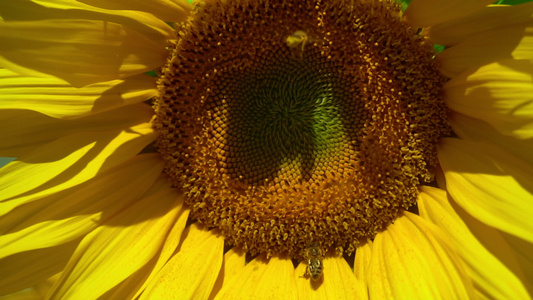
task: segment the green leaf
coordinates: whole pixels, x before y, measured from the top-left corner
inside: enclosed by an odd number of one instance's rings
[[[1,168],[6,165],[12,161],[16,159],[17,158],[11,157],[0,157],[0,168]]]
[[[496,1],[495,4],[508,5],[517,5],[527,3],[533,1],[533,0],[498,0],[500,1]]]

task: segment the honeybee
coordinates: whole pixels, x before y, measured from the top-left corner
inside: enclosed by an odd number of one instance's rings
[[[305,45],[310,41],[309,37],[305,31],[301,30],[296,30],[296,31],[290,34],[285,40],[285,42],[289,48],[297,49],[295,50],[300,53],[300,58],[304,57],[303,56]],[[301,46],[301,49],[297,48],[297,47]]]
[[[306,274],[313,280],[318,280],[322,277],[323,271],[323,265],[322,261],[323,255],[322,251],[319,245],[313,243],[309,245],[306,249],[306,258],[308,261],[308,265],[306,270]]]
[[[295,48],[301,45],[301,51],[303,52],[304,48],[306,44],[309,40],[307,33],[301,30],[297,30],[290,35],[286,38],[286,42],[287,46],[291,48]]]

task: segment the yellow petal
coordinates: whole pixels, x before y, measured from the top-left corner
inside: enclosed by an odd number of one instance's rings
[[[83,86],[91,83],[122,78],[146,72],[163,65],[165,58],[165,43],[159,44],[130,28],[112,22],[92,20],[42,20],[38,21],[14,21],[0,23],[0,36],[2,40],[0,47],[0,65],[4,59],[14,64],[58,77],[76,86]]]
[[[175,39],[175,33],[173,29],[164,22],[155,17],[151,14],[137,11],[113,10],[108,10],[84,4],[78,1],[64,0],[49,1],[45,0],[20,1],[16,0],[5,0],[0,2],[0,11],[2,11],[2,19],[7,22],[29,20],[40,21],[44,19],[52,20],[55,19],[60,20],[64,19],[77,20],[99,20],[123,25],[127,28],[131,28],[133,31],[141,34],[146,38],[151,40],[151,44],[164,45],[168,39]],[[46,69],[40,72],[31,66],[24,67],[24,62],[16,61],[12,62],[8,60],[0,58],[3,65],[20,73],[32,76],[45,76],[42,72],[48,73]]]
[[[471,73],[464,73],[458,77],[452,79],[444,86],[445,100],[449,108],[460,113],[485,121],[493,126],[502,134],[524,139],[533,138],[533,104],[532,100],[533,90],[532,76],[533,72],[533,61],[506,60],[484,66]]]
[[[234,247],[224,254],[224,257],[221,269],[210,296],[209,299],[213,299],[223,287],[225,283],[231,282],[242,270],[246,266],[245,257],[245,252],[239,247]]]
[[[141,295],[141,299],[174,299],[178,294],[180,298],[187,299],[197,298],[204,299],[208,297],[212,289],[220,269],[222,263],[224,239],[213,232],[201,227],[195,223],[187,228],[182,237],[182,243],[176,255],[170,259],[167,263],[148,285],[146,289]]]
[[[404,20],[414,27],[427,27],[459,18],[473,13],[481,9],[494,2],[493,0],[413,0],[409,5],[404,15]]]
[[[295,271],[295,278],[298,290],[298,299],[367,299],[366,291],[361,290],[361,286],[347,262],[343,257],[327,257],[323,259],[324,269],[323,277],[317,281],[313,281],[308,278],[303,276],[306,273],[307,263],[301,262]]]
[[[516,138],[500,134],[496,129],[486,122],[476,119],[457,113],[449,114],[448,120],[454,131],[461,139],[470,140],[478,142],[487,142],[498,146],[533,165],[533,156],[531,155],[533,152],[533,139],[516,139]]]
[[[447,190],[456,202],[469,213],[484,223],[521,238],[533,242],[533,196],[533,167],[526,162],[515,157],[502,149],[492,145],[465,141],[457,139],[448,138],[442,139],[438,149],[439,161],[445,174]]]
[[[508,59],[524,60],[524,62],[533,60],[533,27],[527,24],[521,25],[510,26],[487,31],[472,35],[460,43],[441,52],[436,57],[441,73],[451,78],[455,77],[466,71],[479,68],[486,64],[489,64]]]
[[[125,25],[153,40],[158,43],[170,38],[175,38],[174,30],[163,21],[155,17],[149,13],[128,10],[104,9],[82,3],[82,1],[64,0],[30,0],[26,1],[12,0],[4,0],[0,2],[0,10],[5,21],[26,20],[60,19],[83,20],[101,20]]]
[[[152,185],[163,169],[163,162],[155,155],[140,155],[115,168],[84,183],[75,188],[71,189],[42,198],[28,205],[19,206],[0,218],[0,258],[30,250],[55,246],[80,238],[135,201]]]
[[[0,197],[0,215],[8,212],[19,205],[33,201],[42,197],[68,189],[84,182],[106,170],[122,163],[132,157],[157,137],[150,124],[146,123],[121,130],[97,132],[81,132],[66,136],[36,149],[31,153],[22,157],[0,169],[0,188],[1,192]]]
[[[474,292],[470,279],[464,269],[463,263],[445,234],[434,225],[409,212],[406,212],[383,232],[378,234],[373,243],[371,262],[369,268],[368,283],[370,299],[470,299],[474,298]]]
[[[358,247],[355,254],[354,267],[354,274],[359,281],[366,284],[367,280],[368,280],[367,275],[368,266],[369,266],[372,254],[372,241],[367,241],[366,243]]]
[[[482,222],[468,213],[450,197],[447,197],[455,212],[482,245],[504,265],[518,278],[519,278],[524,286],[528,291],[529,295],[533,295],[533,257],[529,254],[533,252],[533,244],[490,226]]]
[[[445,178],[444,173],[440,165],[438,165],[434,172],[435,174],[435,180],[437,184],[437,188],[438,187],[442,189],[446,189],[446,182]]]
[[[10,130],[4,130],[0,131],[0,138],[3,142],[0,145],[0,155],[4,156],[25,157],[36,149],[44,145],[67,135],[87,131],[108,131],[124,129],[143,123],[148,123],[153,115],[153,110],[147,105],[142,103],[122,107],[98,114],[88,116],[84,118],[69,120],[61,120],[54,118],[29,110],[0,110],[0,124]],[[63,149],[58,147],[56,154],[62,153]]]
[[[99,83],[80,88],[76,88],[65,82],[54,77],[29,77],[17,74],[6,69],[0,69],[0,109],[18,109],[33,110],[51,117],[68,119],[81,117],[90,114],[94,114],[134,103],[142,102],[154,96],[156,92],[155,85],[156,78],[144,74],[122,80],[117,80]]]
[[[223,264],[224,268],[224,277],[226,282],[229,282],[239,274],[245,266],[245,253],[242,249],[234,247],[224,255],[224,260]]]
[[[420,216],[432,222],[446,232],[465,263],[466,269],[474,283],[474,287],[485,299],[528,299],[528,293],[519,278],[480,243],[476,237],[469,229],[460,217],[454,210],[447,199],[447,193],[443,190],[431,187],[422,186],[419,196],[418,204]],[[498,273],[498,277],[493,275]]]
[[[166,21],[179,22],[185,21],[193,6],[187,0],[155,0],[151,1],[137,0],[120,1],[98,0],[81,0],[81,2],[100,7],[110,9],[115,9],[138,10],[150,13],[162,20]]]
[[[148,191],[144,197],[126,209],[86,236],[74,253],[50,295],[50,299],[96,299],[145,265],[158,253],[178,216],[182,205],[182,199],[175,190],[169,187],[168,185],[159,186]]]
[[[29,287],[37,285],[55,274],[62,271],[72,254],[81,240],[80,238],[71,242],[53,247],[34,250],[16,254],[0,259],[0,264],[3,275],[0,278],[0,295],[2,295],[16,292]]]
[[[432,41],[438,44],[450,46],[459,43],[474,34],[486,31],[497,29],[503,26],[513,26],[530,23],[533,15],[533,3],[525,3],[527,4],[509,6],[497,5],[492,5],[476,12],[463,18],[454,20],[443,24],[439,24],[432,27],[428,30],[428,34]]]
[[[530,242],[505,233],[503,233],[502,236],[513,250],[518,263],[520,265],[524,275],[523,283],[529,291],[529,295],[533,295],[533,256],[530,254],[533,253],[533,243]]]
[[[133,298],[137,300],[139,296],[154,279],[165,265],[171,257],[175,252],[178,247],[180,241],[187,221],[189,216],[190,210],[188,209],[182,209],[178,218],[166,239],[162,249],[154,266],[150,268],[148,273],[149,275],[138,290]]]
[[[135,292],[137,292],[146,278],[147,274],[150,274],[151,269],[153,266],[153,259],[148,263],[121,282],[117,284],[112,288],[102,295],[101,295],[99,299],[135,299],[134,296]]]
[[[273,257],[268,260],[261,256],[251,261],[232,281],[224,285],[221,291],[213,299],[298,299],[296,288],[294,267],[290,259]]]
[[[184,228],[188,219],[189,213],[189,209],[182,208],[165,240],[161,250],[157,257],[153,259],[142,268],[138,270],[126,279],[104,294],[101,298],[104,299],[138,299],[139,295],[143,292],[148,282],[150,282],[167,262],[171,256],[176,250],[180,240]]]

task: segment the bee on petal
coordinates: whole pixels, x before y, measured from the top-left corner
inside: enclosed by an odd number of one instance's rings
[[[308,261],[308,265],[306,271],[306,275],[310,277],[313,280],[317,280],[321,278],[323,273],[323,265],[322,261],[323,255],[322,251],[319,245],[315,244],[310,244],[306,249],[306,258]]]

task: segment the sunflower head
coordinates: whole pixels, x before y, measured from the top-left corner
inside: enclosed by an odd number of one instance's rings
[[[326,249],[333,248],[351,253],[361,241],[369,239],[395,219],[400,211],[415,204],[419,184],[432,181],[432,173],[437,161],[435,153],[438,138],[449,133],[445,107],[438,92],[445,81],[434,68],[432,46],[400,21],[400,8],[392,1],[301,1],[251,1],[198,2],[191,18],[179,30],[179,38],[159,79],[159,94],[155,106],[155,125],[162,133],[157,143],[166,163],[166,172],[175,186],[183,190],[194,218],[210,226],[219,228],[229,243],[242,246],[249,253],[288,253],[291,257],[302,258],[312,243]]]

